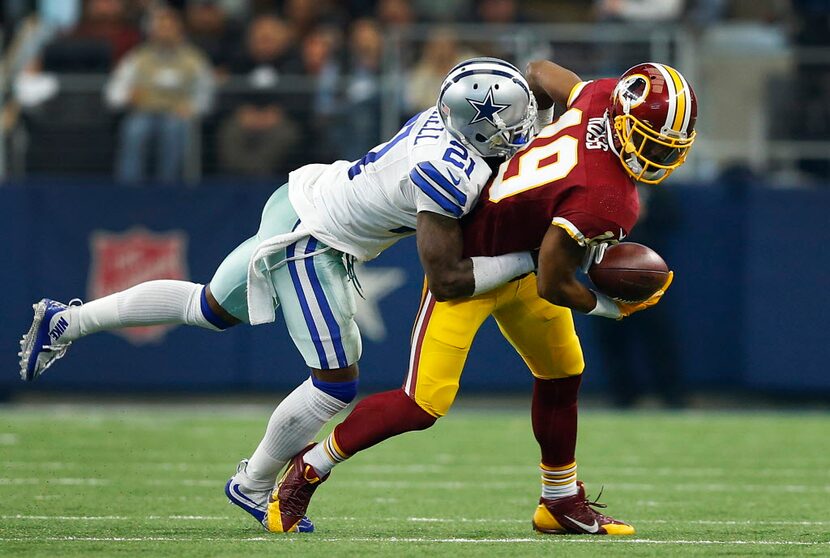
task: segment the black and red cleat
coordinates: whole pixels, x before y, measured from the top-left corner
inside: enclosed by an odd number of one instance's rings
[[[317,444],[312,443],[305,448],[290,461],[285,472],[270,495],[268,501],[266,513],[262,523],[268,531],[278,533],[313,531],[313,527],[305,530],[304,525],[311,523],[304,517],[315,489],[330,475],[320,477],[312,466],[305,463],[302,457]]]
[[[605,504],[589,501],[586,496],[584,486],[581,481],[577,481],[578,493],[568,497],[552,499],[541,498],[533,517],[533,528],[540,533],[551,534],[581,534],[604,535],[632,535],[636,532],[632,526],[597,512],[594,507],[604,508]]]

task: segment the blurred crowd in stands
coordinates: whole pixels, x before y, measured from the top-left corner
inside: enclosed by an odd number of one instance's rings
[[[379,141],[385,31],[420,22],[433,24],[415,51],[403,55],[406,79],[401,113],[410,114],[433,104],[443,75],[459,60],[475,55],[505,55],[499,41],[459,42],[451,26],[464,23],[505,24],[521,23],[630,22],[638,25],[680,21],[693,30],[724,20],[780,22],[791,27],[794,42],[806,45],[830,45],[830,2],[822,0],[459,0],[2,0],[2,120],[10,175],[41,168],[67,173],[111,172],[123,183],[180,182],[195,155],[204,174],[263,177],[280,176],[307,162],[358,158]],[[810,97],[816,105],[809,121],[819,139],[825,137],[830,126],[827,102],[830,77],[811,83]],[[105,86],[56,105],[62,75],[91,76],[107,75]]]

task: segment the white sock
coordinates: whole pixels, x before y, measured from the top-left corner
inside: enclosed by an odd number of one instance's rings
[[[272,415],[263,438],[256,450],[249,460],[246,471],[247,478],[241,479],[243,486],[256,491],[266,484],[270,487],[274,485],[278,473],[287,462],[311,442],[325,424],[348,404],[317,389],[309,378],[299,386],[281,402]],[[245,484],[250,479],[251,485]]]
[[[549,467],[540,463],[540,469],[542,477],[542,497],[550,499],[559,498],[575,495],[578,491],[576,482],[577,480],[577,466],[575,461],[570,464],[564,466],[554,467]]]
[[[72,341],[92,333],[125,327],[170,324],[187,324],[218,331],[218,329],[205,318],[201,310],[201,293],[203,285],[186,281],[166,280],[155,280],[139,284],[124,291],[118,292],[86,303],[82,306],[74,306],[65,311],[58,313],[53,320],[65,317],[69,324],[65,331],[57,341]]]
[[[334,438],[334,432],[328,436],[328,437],[305,454],[304,459],[305,463],[312,466],[321,477],[326,475],[332,470],[335,465],[344,461],[349,457],[338,447]]]

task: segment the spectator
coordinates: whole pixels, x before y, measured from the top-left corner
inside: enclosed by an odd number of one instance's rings
[[[321,18],[322,15],[332,13],[333,10],[322,10],[322,4],[326,4],[326,0],[286,0],[284,7],[284,14],[288,21],[295,31],[298,38],[304,38],[318,25],[322,23]]]
[[[406,25],[416,23],[415,15],[411,4],[411,0],[379,0],[376,11],[377,17],[382,27],[401,25]]]
[[[241,106],[221,125],[218,136],[218,150],[221,169],[228,173],[260,177],[272,176],[276,174],[287,174],[293,162],[291,157],[302,138],[298,126],[286,116],[284,110],[269,98],[255,98]]]
[[[479,18],[482,23],[497,25],[502,25],[519,23],[524,19],[520,16],[518,4],[517,0],[481,0],[478,7]]]
[[[478,7],[479,22],[488,25],[513,25],[524,22],[525,18],[520,12],[517,0],[481,0]],[[516,52],[516,40],[515,33],[498,33],[490,35],[494,38],[484,43],[476,44],[476,48],[486,55],[511,60],[515,58]]]
[[[422,55],[411,74],[406,88],[408,113],[412,114],[435,105],[438,92],[443,79],[454,65],[461,61],[476,56],[472,51],[460,48],[455,38],[455,34],[451,28],[435,28],[431,32],[424,47]]]
[[[158,0],[127,0],[125,5],[126,19],[133,24],[139,26],[144,30],[148,16],[152,11],[152,7],[158,4]]]
[[[386,35],[386,48],[394,52],[400,53],[400,62],[405,68],[414,64],[416,54],[407,42],[402,40],[394,31],[399,27],[418,23],[412,4],[412,0],[379,0],[376,10],[376,17],[382,29],[393,32]]]
[[[342,136],[340,157],[351,160],[359,158],[375,145],[380,137],[379,117],[380,111],[380,68],[382,52],[382,38],[378,24],[374,19],[364,18],[356,20],[352,25],[349,41],[349,79],[345,92],[345,104],[341,120],[341,132]]]
[[[168,184],[181,179],[185,154],[188,148],[191,125],[195,117],[206,112],[211,100],[213,84],[210,66],[203,55],[185,41],[181,21],[176,11],[160,7],[152,12],[149,37],[146,43],[133,50],[117,67],[106,89],[106,97],[111,106],[126,109],[127,113],[122,123],[120,149],[116,167],[117,178],[124,183],[135,183],[145,180],[146,151],[151,144],[156,146],[157,179]]]
[[[63,2],[54,0],[40,2],[37,12],[19,21],[8,49],[3,56],[4,72],[8,75],[14,76],[22,71],[29,72],[35,72],[40,70],[42,65],[41,56],[43,48],[55,37],[76,25],[80,12],[80,5],[79,0],[67,0]]]
[[[334,50],[339,41],[339,36],[336,31],[328,29],[319,29],[308,36],[303,40],[301,58],[302,68],[301,73],[310,78],[317,81],[317,92],[314,103],[314,112],[321,114],[332,114],[336,108],[336,90],[341,70],[334,57]]]
[[[378,3],[378,0],[338,0],[341,9],[351,18],[370,17],[374,12]]]
[[[302,74],[302,66],[299,53],[293,46],[293,32],[285,21],[271,14],[264,14],[255,18],[247,28],[245,50],[237,55],[230,66],[232,72],[243,77],[246,89],[253,89],[256,93],[224,98],[234,101],[235,109],[222,123],[218,132],[217,141],[220,168],[227,172],[256,176],[269,176],[284,170],[284,162],[287,156],[294,153],[293,149],[300,139],[301,128],[285,116],[288,112],[304,122],[306,96],[293,94],[277,87],[284,74]]]
[[[595,0],[594,5],[598,21],[605,23],[625,23],[639,26],[639,32],[646,32],[650,25],[677,23],[683,15],[686,0]],[[651,50],[645,44],[627,43],[623,49],[618,43],[598,42],[593,47],[592,61],[596,66],[596,73],[604,75],[619,75],[634,64],[651,56]]]
[[[718,23],[723,19],[726,14],[726,9],[728,4],[727,0],[693,0],[687,8],[687,13],[686,18],[696,31],[703,30],[710,26]]]
[[[91,41],[97,41],[107,45],[110,52],[110,57],[113,64],[119,62],[125,54],[139,44],[141,37],[138,29],[126,23],[125,0],[87,0],[83,17],[79,25],[69,33],[70,40]]]
[[[57,78],[43,73],[42,51],[53,39],[76,25],[81,11],[80,0],[42,0],[33,13],[31,3],[22,1],[0,2],[0,9],[5,17],[2,29],[5,43],[0,45],[0,97],[4,98],[0,105],[0,124],[3,140],[0,150],[5,150],[8,157],[8,171],[13,175],[23,175],[25,171],[25,156],[29,142],[29,130],[22,116],[24,109],[36,107],[57,95],[59,88]]]
[[[673,22],[678,21],[683,14],[685,0],[597,0],[595,4],[599,21],[642,23]]]
[[[220,6],[225,14],[226,14],[236,22],[240,22],[249,17],[251,10],[251,4],[255,4],[255,0],[213,0]]]
[[[472,0],[413,0],[416,11],[421,18],[431,21],[447,22],[463,20],[470,14],[474,12]]]
[[[350,49],[350,68],[356,75],[358,79],[367,76],[377,77],[380,71],[382,40],[380,29],[376,20],[368,18],[363,18],[355,21],[352,25],[349,43]]]
[[[337,31],[327,28],[320,28],[310,34],[303,40],[301,57],[302,73],[314,87],[310,94],[297,96],[301,103],[295,106],[295,112],[303,116],[305,142],[309,147],[306,162],[332,160],[338,158],[338,142],[331,132],[338,107],[338,91],[340,80],[340,68],[333,55],[338,36]]]
[[[216,70],[220,73],[225,73],[228,69],[229,60],[228,54],[232,52],[232,47],[238,39],[237,34],[221,4],[216,0],[198,0],[188,4],[185,13],[187,31],[191,42],[207,55]]]
[[[280,74],[285,72],[294,73],[300,72],[299,56],[292,46],[294,42],[294,34],[292,29],[281,19],[273,15],[261,15],[254,19],[248,27],[245,51],[239,54],[230,66],[231,72],[235,74],[245,74],[253,87],[271,87],[279,81]]]

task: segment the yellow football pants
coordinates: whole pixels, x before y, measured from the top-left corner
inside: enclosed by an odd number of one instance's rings
[[[553,305],[538,296],[535,275],[531,274],[523,279],[511,282],[499,288],[475,297],[439,303],[425,287],[417,318],[413,330],[408,375],[403,387],[406,393],[431,415],[438,417],[445,415],[454,401],[465,362],[474,337],[488,316],[493,315],[503,335],[519,353],[535,377],[543,379],[557,379],[581,374],[584,368],[582,350],[574,328],[572,316],[569,309]]]

